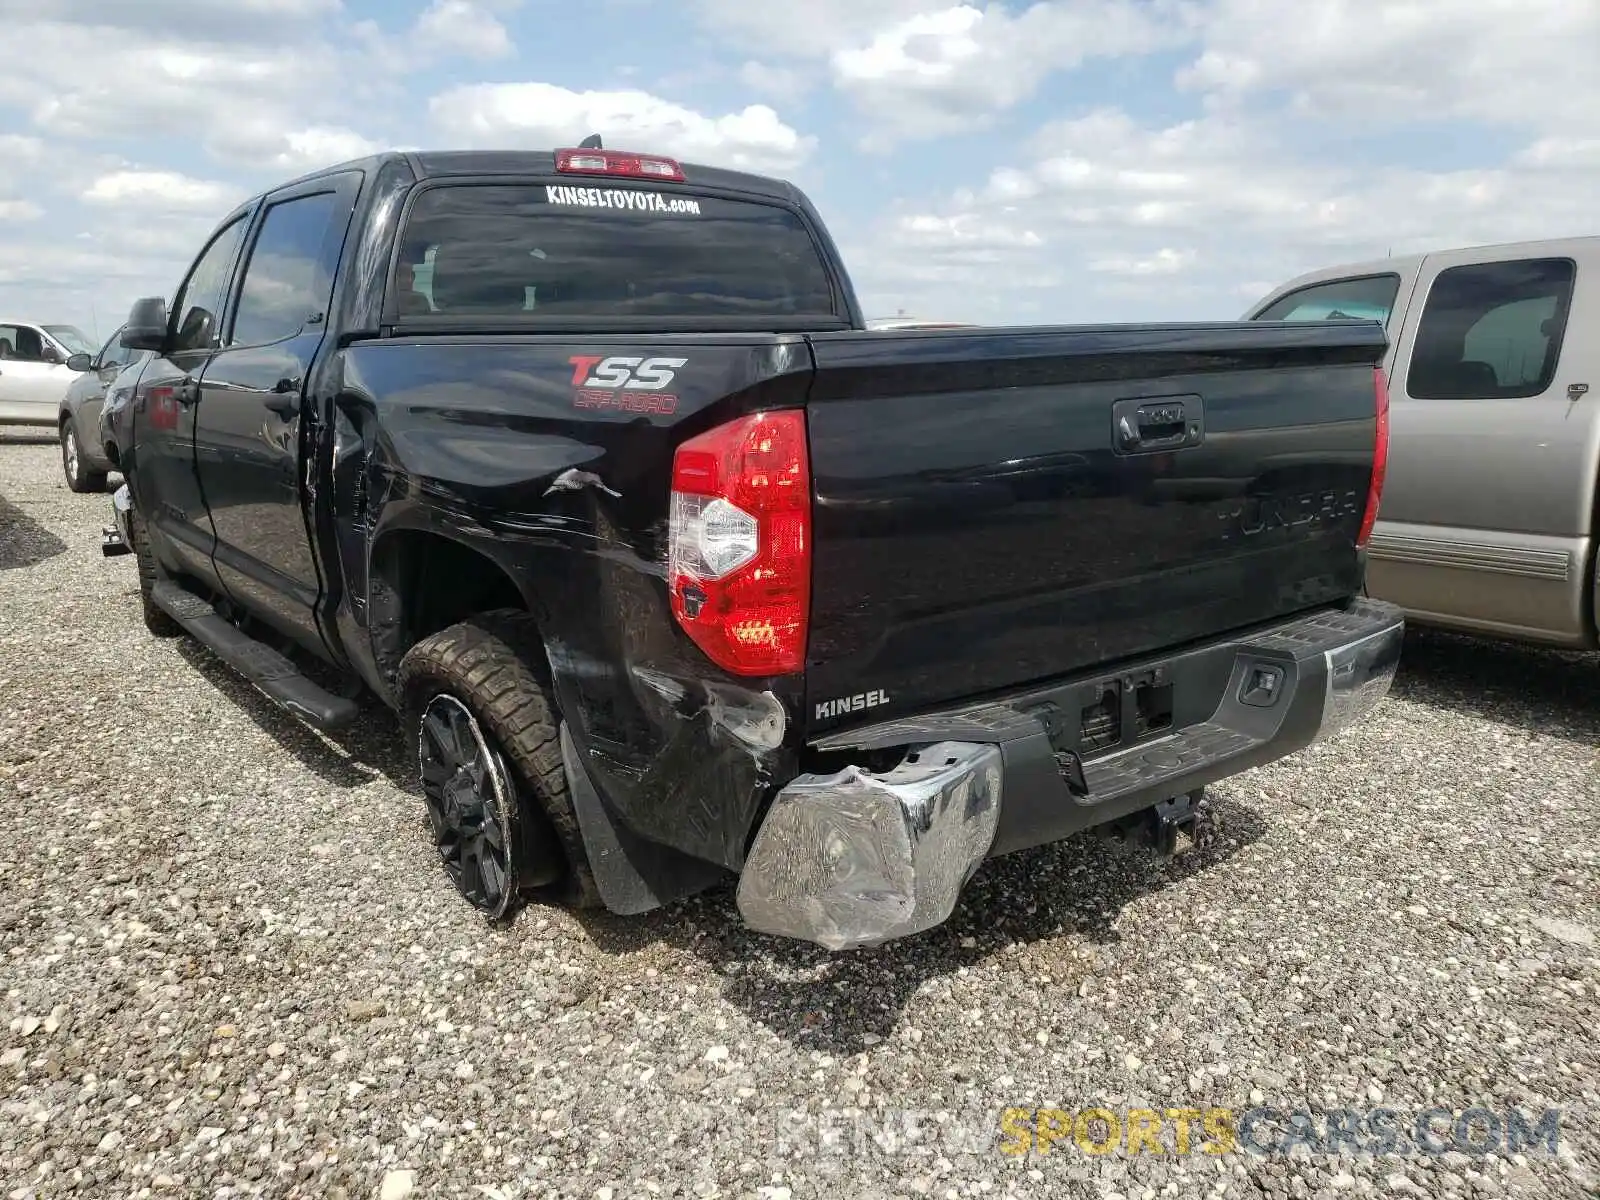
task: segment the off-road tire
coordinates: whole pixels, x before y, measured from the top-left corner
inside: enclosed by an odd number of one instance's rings
[[[559,882],[532,891],[572,908],[587,909],[601,906],[570,795],[560,746],[558,713],[548,683],[534,667],[545,660],[543,644],[531,615],[510,609],[481,613],[419,641],[403,657],[397,674],[403,726],[410,745],[417,745],[423,712],[435,696],[448,693],[467,707],[509,767],[520,810],[513,819],[531,823],[533,836],[555,836],[567,866]]]
[[[153,601],[153,587],[159,577],[159,569],[149,545],[147,527],[138,508],[134,506],[129,509],[129,530],[136,560],[143,619],[147,630],[156,637],[177,637],[184,632],[182,626],[170,615]]]
[[[104,492],[107,477],[106,473],[91,471],[86,467],[82,440],[78,433],[73,419],[69,416],[60,424],[59,437],[61,446],[63,471],[69,490],[75,493]]]

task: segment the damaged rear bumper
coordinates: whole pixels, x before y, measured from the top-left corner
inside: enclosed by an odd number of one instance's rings
[[[1004,760],[997,746],[943,741],[914,752],[892,771],[879,777],[852,766],[829,776],[803,775],[781,790],[763,823],[739,881],[738,906],[746,924],[759,931],[808,940],[836,950],[890,940],[927,929],[947,919],[963,886],[988,854],[998,824]]]
[[[1332,736],[1364,717],[1387,694],[1398,666],[1404,631],[1402,610],[1385,603],[1363,599],[1125,669],[1114,676],[1074,680],[988,703],[887,722],[825,738],[814,749],[844,752],[904,748],[912,752],[893,772],[875,775],[855,765],[827,775],[801,775],[779,792],[761,825],[739,880],[738,907],[746,924],[757,931],[815,942],[835,951],[873,945],[927,930],[947,920],[965,883],[987,857],[1052,842],[1123,817]],[[1171,685],[1170,725],[1107,750],[1086,753],[1079,716],[1097,697],[1154,676]]]

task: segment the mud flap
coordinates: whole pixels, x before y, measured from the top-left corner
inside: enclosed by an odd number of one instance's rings
[[[730,877],[731,873],[724,868],[639,837],[615,819],[598,794],[583,765],[565,722],[560,727],[561,750],[571,797],[590,866],[602,902],[609,911],[622,916],[638,915],[707,889]]]

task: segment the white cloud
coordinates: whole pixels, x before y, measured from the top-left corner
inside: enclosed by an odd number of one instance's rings
[[[171,294],[199,242],[186,246],[181,253],[139,250],[122,237],[76,238],[58,241],[25,236],[0,237],[0,308],[46,320],[74,321],[87,328],[97,324],[100,336],[108,335],[140,296]]]
[[[1178,82],[1232,104],[1275,91],[1286,94],[1296,112],[1336,121],[1466,118],[1494,125],[1600,128],[1600,79],[1593,67],[1600,45],[1600,2],[1588,0],[1321,0],[1309,7],[1270,0],[1212,0],[1201,20],[1204,48]]]
[[[15,190],[23,184],[23,169],[37,165],[44,156],[44,143],[39,139],[11,134],[0,134],[0,164],[5,164],[6,170],[0,176],[0,222],[18,223],[37,220],[44,211],[37,203],[14,195]]]
[[[770,97],[780,101],[799,101],[812,86],[813,80],[806,72],[792,68],[779,66],[763,61],[750,60],[742,63],[737,73],[738,83],[755,94]]]
[[[786,171],[798,166],[813,151],[816,142],[786,125],[772,108],[758,103],[721,116],[708,116],[641,91],[573,91],[550,84],[532,83],[468,85],[435,96],[429,106],[435,126],[450,144],[469,147],[524,147],[541,149],[576,144],[588,134],[599,132],[608,146],[661,153],[711,165],[759,171]]]
[[[317,32],[317,21],[343,11],[336,0],[245,0],[234,22],[208,22],[203,14],[219,10],[210,0],[155,0],[139,7],[105,0],[74,0],[67,5],[19,7],[0,46],[0,112],[11,105],[55,145],[66,139],[93,139],[130,145],[167,137],[198,146],[220,162],[266,172],[297,172],[368,152],[374,144],[341,121],[385,113],[385,101],[403,92],[404,77],[371,69],[373,49],[358,38],[341,40]]]
[[[747,86],[759,83],[758,70],[783,55],[801,64],[785,82],[792,87],[824,77],[853,101],[867,128],[864,144],[877,149],[901,141],[975,129],[1031,96],[1050,73],[1073,70],[1091,58],[1144,54],[1181,45],[1195,35],[1194,0],[1036,0],[1032,3],[952,3],[948,0],[819,0],[803,5],[752,3],[747,0],[696,0],[704,28],[732,46],[760,50],[760,64],[747,63],[740,73]]]
[[[920,138],[982,127],[996,112],[1011,108],[1032,94],[1049,73],[1072,69],[1093,57],[1145,54],[1180,42],[1188,36],[1185,10],[1166,0],[1061,0],[1036,4],[1014,16],[1000,4],[981,9],[968,4],[920,13],[881,28],[864,44],[835,51],[831,62],[836,82],[879,127],[873,145],[894,138]]]
[[[298,35],[318,19],[339,14],[342,7],[340,0],[230,0],[224,4],[211,0],[57,0],[39,3],[34,0],[0,0],[0,25],[14,32],[18,25],[46,18],[63,26],[89,26],[105,31],[130,31],[147,34],[152,30],[165,30],[191,41],[242,42],[267,34],[281,37]]]
[[[973,211],[946,216],[918,214],[902,217],[898,223],[898,232],[907,243],[982,249],[1007,248],[1033,248],[1043,245],[1043,239],[1031,229],[1016,228],[998,219],[989,219]]]
[[[768,58],[784,55],[825,60],[842,45],[859,43],[883,27],[907,19],[934,6],[927,0],[809,0],[805,3],[784,3],[779,0],[693,0],[704,28],[715,36]]]
[[[1600,5],[1591,0],[1496,0],[1454,5],[1417,0],[1323,0],[1311,8],[1254,0],[1213,0],[1187,8],[1169,21],[1172,38],[1194,40],[1192,56],[1173,82],[1205,105],[1196,118],[1151,125],[1111,106],[1050,124],[977,183],[880,223],[878,235],[852,238],[858,286],[868,298],[981,319],[1030,311],[1023,289],[1054,291],[1059,307],[1048,319],[1093,320],[1166,312],[1176,316],[1230,316],[1279,280],[1309,267],[1412,250],[1589,232],[1600,175],[1600,77],[1589,62],[1600,45]],[[1045,18],[1057,6],[1037,5],[1021,17],[996,6],[902,17],[832,60],[841,82],[889,132],[967,128],[1037,87],[1027,52],[999,54],[1000,30]],[[1472,144],[1490,130],[1526,139],[1519,150],[1500,156]],[[1364,144],[1392,130],[1396,141],[1414,137],[1417,157]],[[1441,151],[1470,166],[1430,170]],[[967,89],[975,75],[990,82],[988,100]],[[1040,239],[1043,249],[1022,242],[1018,230]]]
[[[9,102],[28,111],[35,127],[56,138],[141,139],[166,135],[204,143],[227,143],[230,128],[242,118],[253,123],[273,122],[285,129],[306,123],[302,115],[326,110],[330,103],[359,100],[360,86],[344,83],[330,101],[327,79],[346,77],[332,51],[320,44],[288,45],[274,39],[229,46],[130,32],[117,36],[117,53],[105,53],[106,30],[42,22],[21,27],[12,49],[0,53],[0,103]],[[27,54],[14,52],[22,44],[30,47]]]
[[[14,134],[0,134],[0,163],[5,163],[12,170],[19,166],[36,162],[43,156],[45,146],[43,141],[38,138]]]
[[[238,189],[231,186],[164,171],[123,170],[100,176],[84,192],[82,198],[89,203],[157,211],[196,210],[215,213],[219,220],[231,205],[243,198]]]
[[[273,165],[289,170],[307,171],[376,153],[385,148],[383,144],[366,138],[349,129],[332,127],[311,127],[287,132],[282,135],[286,148],[273,157]]]
[[[15,131],[0,134],[0,204],[11,228],[0,227],[0,305],[88,323],[92,311],[115,321],[139,295],[169,293],[211,227],[243,195],[318,166],[366,153],[375,146],[355,125],[386,118],[405,89],[406,77],[373,69],[372,47],[349,33],[341,0],[142,0],[56,0],[48,5],[0,0],[0,127]],[[194,161],[197,154],[226,170],[215,177]]]
[[[517,0],[417,0],[361,22],[341,0],[0,0],[0,305],[44,308],[76,320],[91,296],[102,314],[139,294],[169,291],[211,225],[243,193],[404,140],[451,146],[551,148],[599,131],[610,145],[805,179],[815,189],[870,308],[974,319],[1099,320],[1233,315],[1279,280],[1307,267],[1413,248],[1592,231],[1592,197],[1600,186],[1600,0],[1318,0],[1310,6],[1259,0],[756,0],[691,0],[699,35],[684,39],[660,24],[588,90],[504,81],[507,61],[530,80],[563,79],[561,55],[592,52],[570,28],[530,23],[518,38]],[[643,35],[665,0],[605,0],[599,11]],[[850,142],[882,146],[922,139],[922,153],[864,165],[849,158]],[[1004,136],[962,142],[959,154],[934,139],[1003,122]],[[1091,62],[1101,110],[1084,107],[1081,67]]]
[[[1007,293],[1022,287],[1061,286],[1060,320],[1127,319],[1111,303],[1174,316],[1230,317],[1244,306],[1218,308],[1264,277],[1279,281],[1311,267],[1417,250],[1589,232],[1600,170],[1587,143],[1539,141],[1503,164],[1444,171],[1363,164],[1352,156],[1339,163],[1301,149],[1293,125],[1223,113],[1166,126],[1146,125],[1115,109],[1047,126],[1018,156],[1018,165],[999,168],[976,187],[956,190],[940,204],[883,223],[881,237],[861,239],[855,273],[866,296],[902,296],[922,286],[935,308],[976,317],[1009,309]],[[1094,276],[1128,284],[1121,292],[1085,282]]]
[[[1195,251],[1163,247],[1147,257],[1114,256],[1091,259],[1087,265],[1088,271],[1134,277],[1176,275],[1192,266],[1197,258]]]
[[[1520,152],[1515,160],[1518,165],[1539,168],[1586,170],[1600,169],[1600,137],[1579,138],[1552,136],[1541,138]]]
[[[281,176],[293,176],[377,152],[384,147],[348,128],[320,126],[285,128],[273,117],[242,116],[214,134],[208,146],[214,157],[226,162],[271,170]]]
[[[442,51],[480,59],[502,58],[514,54],[515,48],[507,29],[487,6],[474,0],[434,0],[418,18],[413,30],[413,37],[422,53]]]

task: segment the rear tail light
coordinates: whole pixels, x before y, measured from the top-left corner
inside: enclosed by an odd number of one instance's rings
[[[605,175],[619,177],[656,179],[669,182],[684,182],[685,177],[677,160],[660,156],[595,149],[563,149],[556,151],[556,168],[559,173]]]
[[[1385,480],[1389,443],[1389,399],[1385,373],[1381,366],[1374,369],[1376,416],[1376,429],[1374,455],[1366,505],[1356,543],[1358,548],[1365,548],[1370,541],[1376,522]]]
[[[712,661],[732,674],[761,677],[801,671],[806,649],[810,603],[810,480],[805,417],[801,411],[787,410],[756,414],[722,425],[683,443],[674,457],[669,527],[668,576],[673,613],[681,626]]]

